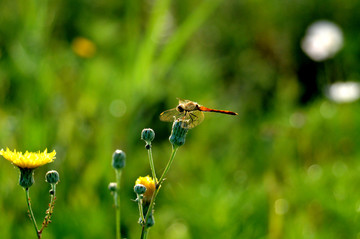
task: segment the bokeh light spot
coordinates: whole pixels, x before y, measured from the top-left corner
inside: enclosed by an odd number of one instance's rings
[[[306,119],[304,115],[305,114],[299,113],[301,112],[295,112],[297,113],[293,113],[290,117],[289,121],[291,126],[295,128],[302,128],[304,125],[306,121]]]
[[[119,99],[112,101],[109,107],[109,112],[110,110],[111,115],[118,118],[123,116],[125,114],[126,110],[126,105],[124,101]]]
[[[323,171],[320,165],[316,164],[314,164],[310,166],[307,171],[308,175],[311,179],[316,180],[320,179],[322,175],[322,171]]]
[[[96,52],[96,47],[94,43],[88,39],[87,39],[83,37],[76,37],[72,42],[71,46],[74,53],[83,58],[89,58],[93,57]]]
[[[332,57],[342,48],[343,44],[343,34],[339,26],[332,22],[324,20],[320,20],[315,22],[308,27],[306,34],[304,38],[301,43],[301,48],[312,60],[317,61],[322,61],[328,59]]]
[[[340,103],[346,103],[355,101],[359,99],[360,97],[360,83],[356,82],[338,82],[329,86],[327,91],[327,95],[329,99],[335,102]]]
[[[278,199],[276,200],[274,205],[275,209],[275,213],[279,215],[283,215],[287,213],[289,208],[289,204],[287,200],[282,198],[283,199]]]
[[[172,224],[168,227],[167,232],[167,238],[172,239],[183,239],[190,238],[187,226],[184,223],[176,222]]]

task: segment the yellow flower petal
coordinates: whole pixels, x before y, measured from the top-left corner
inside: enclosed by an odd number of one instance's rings
[[[33,152],[28,152],[27,150],[24,154],[21,152],[16,152],[16,150],[12,151],[8,148],[7,148],[5,152],[2,148],[0,151],[0,155],[1,155],[16,166],[20,168],[23,168],[34,169],[43,165],[53,162],[53,158],[54,160],[56,153],[54,149],[51,153],[47,153],[47,149],[42,153],[41,154],[39,150],[37,153]]]
[[[143,195],[143,200],[146,202],[150,202],[154,192],[156,188],[154,180],[149,176],[145,176],[147,177],[140,177],[136,180],[135,185],[140,184],[144,185],[146,187],[146,191]]]

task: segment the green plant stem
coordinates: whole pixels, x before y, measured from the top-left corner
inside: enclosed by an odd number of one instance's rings
[[[38,229],[36,222],[31,206],[29,192],[29,188],[25,188],[26,198],[26,200],[28,208],[31,221],[33,222],[34,228],[36,232],[37,237],[40,239],[41,238],[41,234]]]
[[[153,158],[152,154],[151,143],[149,143],[150,147],[148,150],[148,154],[150,166],[152,173],[153,179],[155,182],[156,183],[157,183],[157,179],[155,169]]]
[[[174,158],[178,148],[177,146],[173,146],[172,149],[172,153],[170,159],[167,164],[166,167],[163,172],[159,180],[159,184],[160,186],[162,182],[168,171],[169,170]],[[157,191],[158,191],[160,187],[159,186]]]
[[[121,176],[121,172],[123,172],[119,169],[120,170],[115,170],[116,172],[116,176],[117,188],[114,196],[116,212],[116,237],[117,239],[121,239],[121,233],[120,229],[121,223],[121,219],[120,202],[120,190]]]
[[[147,228],[144,224],[142,227],[141,238],[139,239],[146,239],[148,234],[148,229],[150,228]]]
[[[153,195],[151,199],[150,205],[147,211],[145,219],[143,222],[142,236],[141,239],[146,238],[146,235],[143,237],[144,232],[146,234],[147,234],[148,227],[147,229],[146,227],[146,223],[153,209],[155,201],[155,199],[161,187],[162,182],[164,181],[164,177],[165,177],[172,163],[177,151],[178,147],[174,146],[172,148],[172,152],[169,160],[162,174],[158,184],[156,184],[156,190]]]
[[[141,199],[139,194],[137,199],[138,203],[139,213],[140,215],[141,223],[144,223],[144,219],[145,221],[143,213],[142,199]]]
[[[50,197],[50,201],[48,210],[46,211],[46,215],[43,222],[41,229],[40,228],[39,232],[41,235],[43,231],[51,221],[51,217],[53,212],[54,207],[56,198],[56,184],[51,184],[51,188],[53,192]]]

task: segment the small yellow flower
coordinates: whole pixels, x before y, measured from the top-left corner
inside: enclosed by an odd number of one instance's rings
[[[79,56],[83,58],[90,58],[94,56],[96,52],[96,47],[94,43],[90,40],[86,38],[82,37],[78,37],[74,39],[72,43],[72,50]]]
[[[146,190],[144,194],[143,193],[143,198],[144,202],[150,202],[152,197],[154,193],[156,188],[154,180],[149,176],[145,176],[147,177],[140,177],[136,180],[135,185],[140,184],[144,185],[146,188]]]
[[[42,153],[41,154],[39,150],[37,153],[33,152],[30,152],[26,151],[24,155],[22,152],[16,152],[16,149],[12,152],[8,147],[5,152],[2,148],[0,151],[0,155],[1,155],[6,159],[11,162],[16,166],[23,169],[34,169],[41,166],[46,164],[52,162],[55,157],[56,153],[54,149],[51,153],[47,153],[47,149]]]

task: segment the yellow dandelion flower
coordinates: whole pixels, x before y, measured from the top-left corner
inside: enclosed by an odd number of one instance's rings
[[[146,188],[146,190],[144,194],[143,193],[143,198],[144,202],[150,202],[152,197],[154,193],[156,188],[154,180],[149,176],[145,176],[147,177],[140,177],[136,180],[135,185],[140,184],[144,185]]]
[[[17,152],[16,150],[12,151],[8,148],[7,148],[5,152],[2,148],[0,151],[0,155],[1,155],[16,166],[22,169],[34,169],[43,165],[53,162],[53,158],[54,160],[56,153],[54,149],[51,153],[47,153],[47,149],[42,153],[41,154],[39,150],[37,153],[33,152],[28,152],[27,150],[24,154],[21,152]]]

